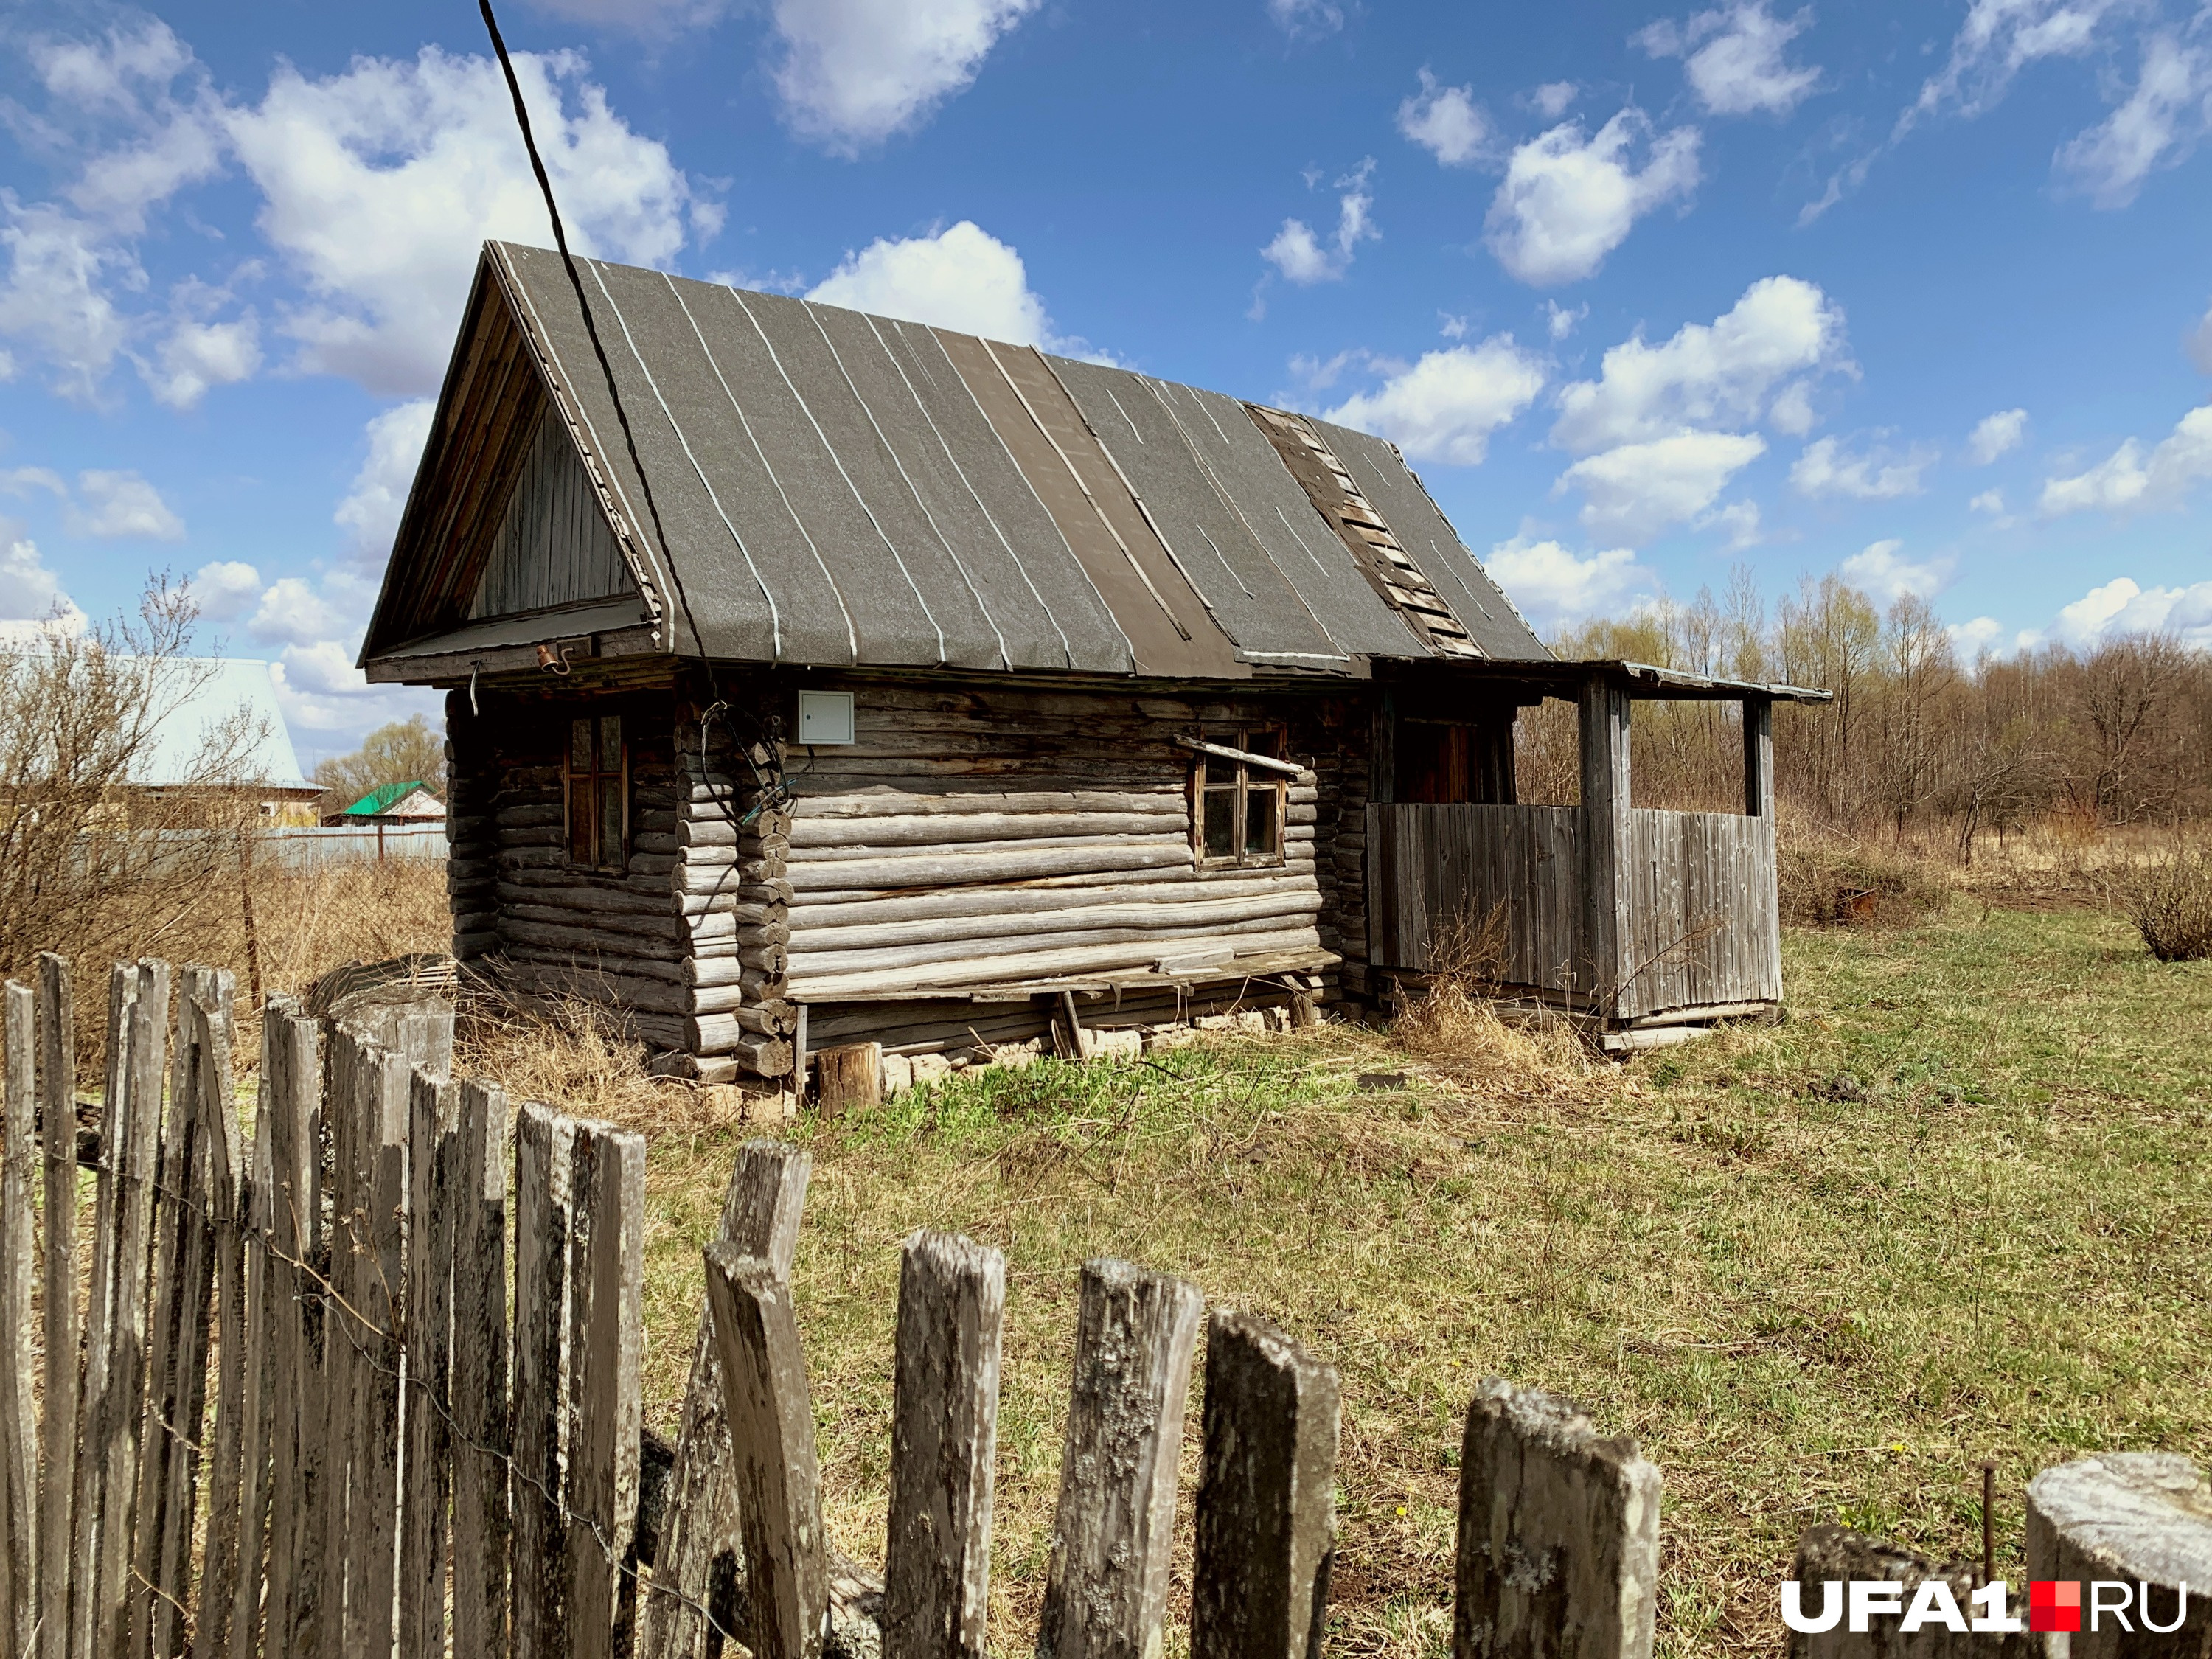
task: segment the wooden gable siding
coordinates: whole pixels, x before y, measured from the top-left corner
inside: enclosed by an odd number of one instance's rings
[[[595,489],[563,423],[544,408],[498,526],[470,612],[471,621],[629,595],[636,592]]]

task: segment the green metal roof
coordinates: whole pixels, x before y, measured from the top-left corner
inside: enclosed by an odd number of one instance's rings
[[[396,782],[380,787],[343,810],[341,816],[374,816],[390,811],[413,792],[427,788],[427,784],[421,779]]]

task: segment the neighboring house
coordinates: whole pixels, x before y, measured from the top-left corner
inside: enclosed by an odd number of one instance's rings
[[[1826,695],[1553,657],[1485,573],[1389,443],[1316,418],[951,331],[590,261],[579,268],[652,494],[649,502],[558,255],[500,243],[487,246],[360,660],[372,681],[447,687],[455,949],[526,988],[566,988],[617,1006],[674,1068],[701,1077],[788,1077],[812,1049],[870,1041],[911,1056],[1085,1035],[1070,1026],[1158,1025],[1206,1009],[1386,1003],[1426,970],[1439,925],[1500,918],[1499,993],[1579,1014],[1618,1046],[1771,1006],[1780,996],[1769,734],[1773,700]],[[1650,811],[1630,804],[1629,708],[1637,696],[1722,698],[1744,707],[1747,815]],[[1514,720],[1546,696],[1578,702],[1584,741],[1581,806],[1515,805]]]
[[[422,781],[417,780],[384,784],[327,818],[325,822],[332,826],[355,826],[376,824],[416,825],[442,823],[447,815],[446,806]]]
[[[269,663],[257,659],[186,659],[161,663],[153,679],[157,723],[125,781],[132,788],[165,796],[189,791],[196,795],[252,800],[259,817],[273,825],[315,825],[319,790],[303,775],[280,707]]]

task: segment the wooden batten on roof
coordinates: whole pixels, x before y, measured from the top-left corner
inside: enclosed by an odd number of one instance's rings
[[[1390,445],[1364,434],[1137,374],[922,325],[586,260],[577,264],[622,401],[617,411],[560,258],[540,249],[488,244],[362,657],[372,679],[431,682],[532,665],[538,646],[568,641],[574,657],[650,653],[830,667],[1129,675],[1183,682],[1318,674],[1364,678],[1376,660],[1548,664],[1553,658],[1465,548]]]

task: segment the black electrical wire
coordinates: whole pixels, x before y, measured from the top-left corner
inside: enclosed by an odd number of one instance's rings
[[[708,775],[708,731],[715,713],[731,711],[733,707],[720,695],[714,671],[667,539],[650,483],[574,258],[569,247],[551,182],[537,145],[518,77],[489,0],[479,0],[480,11],[507,86],[528,158],[547,207],[556,243],[578,303],[588,339],[604,378],[652,524],[654,540],[705,675],[709,702],[700,726],[700,772]],[[788,790],[773,748],[768,749],[771,775],[763,775],[761,764],[741,742],[736,745],[759,784],[759,800],[741,819],[726,792],[716,797],[734,831],[739,831],[775,803],[788,798]],[[720,882],[708,903],[720,896]]]

